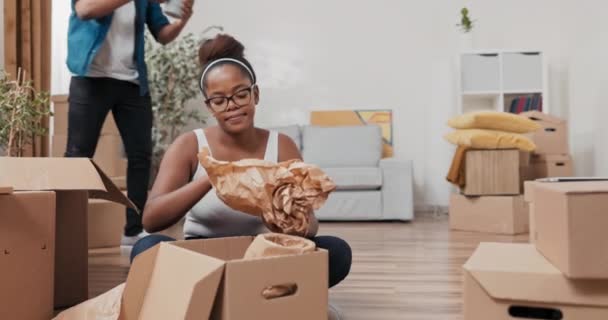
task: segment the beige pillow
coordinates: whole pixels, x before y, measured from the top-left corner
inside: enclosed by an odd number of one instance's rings
[[[445,135],[445,139],[451,143],[457,145],[477,149],[511,149],[515,148],[525,151],[531,152],[535,150],[536,146],[532,140],[520,134],[492,130],[476,129],[465,129],[463,130],[456,130]]]
[[[455,129],[486,129],[502,131],[514,133],[526,133],[533,132],[540,129],[541,127],[538,123],[526,117],[506,112],[486,111],[476,111],[457,116],[448,121],[449,126]]]

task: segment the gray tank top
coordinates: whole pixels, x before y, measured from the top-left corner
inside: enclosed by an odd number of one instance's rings
[[[213,188],[186,214],[184,226],[184,234],[186,238],[191,237],[222,237],[248,235],[255,235],[269,231],[263,224],[260,218],[238,211],[234,210],[226,205],[218,196]],[[278,132],[274,131],[270,131],[264,158],[267,161],[278,162]],[[198,151],[208,145],[203,128],[194,130],[198,141]],[[198,179],[207,175],[206,171],[199,163],[192,180]]]

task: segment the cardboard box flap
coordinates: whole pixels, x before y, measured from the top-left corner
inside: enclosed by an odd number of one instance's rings
[[[225,262],[167,243],[161,243],[137,256],[130,269],[126,284],[121,307],[121,319],[127,320],[144,319],[208,319],[210,315],[223,272]]]
[[[133,202],[116,186],[113,182],[101,169],[94,161],[91,161],[101,179],[104,186],[104,190],[89,190],[89,198],[102,199],[122,204],[139,212],[139,210]]]
[[[502,300],[523,301],[554,304],[595,306],[608,307],[608,281],[597,280],[587,281],[570,281],[555,267],[542,256],[532,244],[492,243],[481,243],[469,260],[463,266],[489,295],[496,299]]]
[[[36,191],[51,190],[55,191],[68,190],[88,190],[92,198],[99,198],[119,203],[137,210],[135,206],[90,159],[84,158],[22,158],[0,157],[0,184],[11,186],[18,191]]]
[[[527,112],[524,112],[520,114],[520,115],[528,118],[534,121],[542,121],[553,124],[557,125],[565,122],[565,120],[551,115],[549,114],[537,111],[531,111]]]
[[[563,181],[565,182],[548,182],[538,183],[535,188],[542,189],[547,189],[558,192],[568,194],[587,194],[608,193],[608,181],[587,181],[569,182]]]
[[[11,194],[13,193],[13,189],[12,187],[4,186],[0,186],[0,194]]]
[[[172,242],[172,244],[195,252],[226,261],[240,259],[242,259],[247,249],[255,237],[249,236],[240,236],[238,237],[231,237],[195,240],[185,240]]]
[[[96,190],[105,191],[105,187],[95,168],[87,158],[22,158],[0,157],[0,184],[12,186],[14,190],[23,191],[66,190]]]

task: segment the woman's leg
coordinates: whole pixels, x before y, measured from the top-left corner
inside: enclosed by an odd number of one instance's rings
[[[130,257],[130,261],[131,263],[136,256],[162,242],[168,242],[175,241],[175,239],[164,235],[157,234],[153,234],[145,237],[137,241],[133,246]]]
[[[350,246],[343,240],[339,238],[331,236],[319,236],[312,239],[318,247],[327,250],[329,257],[329,287],[332,287],[336,285],[346,278],[350,271],[352,260],[352,252]]]

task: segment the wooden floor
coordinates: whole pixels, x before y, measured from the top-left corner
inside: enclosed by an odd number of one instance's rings
[[[475,249],[479,242],[485,241],[506,242],[527,242],[527,236],[514,237],[464,232],[449,232],[447,216],[427,215],[419,215],[413,223],[390,222],[386,223],[323,223],[319,234],[327,234],[341,237],[349,242],[353,250],[353,264],[349,278],[330,291],[330,302],[340,310],[343,318],[348,320],[355,319],[444,320],[461,319],[461,266]],[[90,251],[90,295],[95,296],[124,281],[128,271],[128,257],[117,249],[105,249]]]

